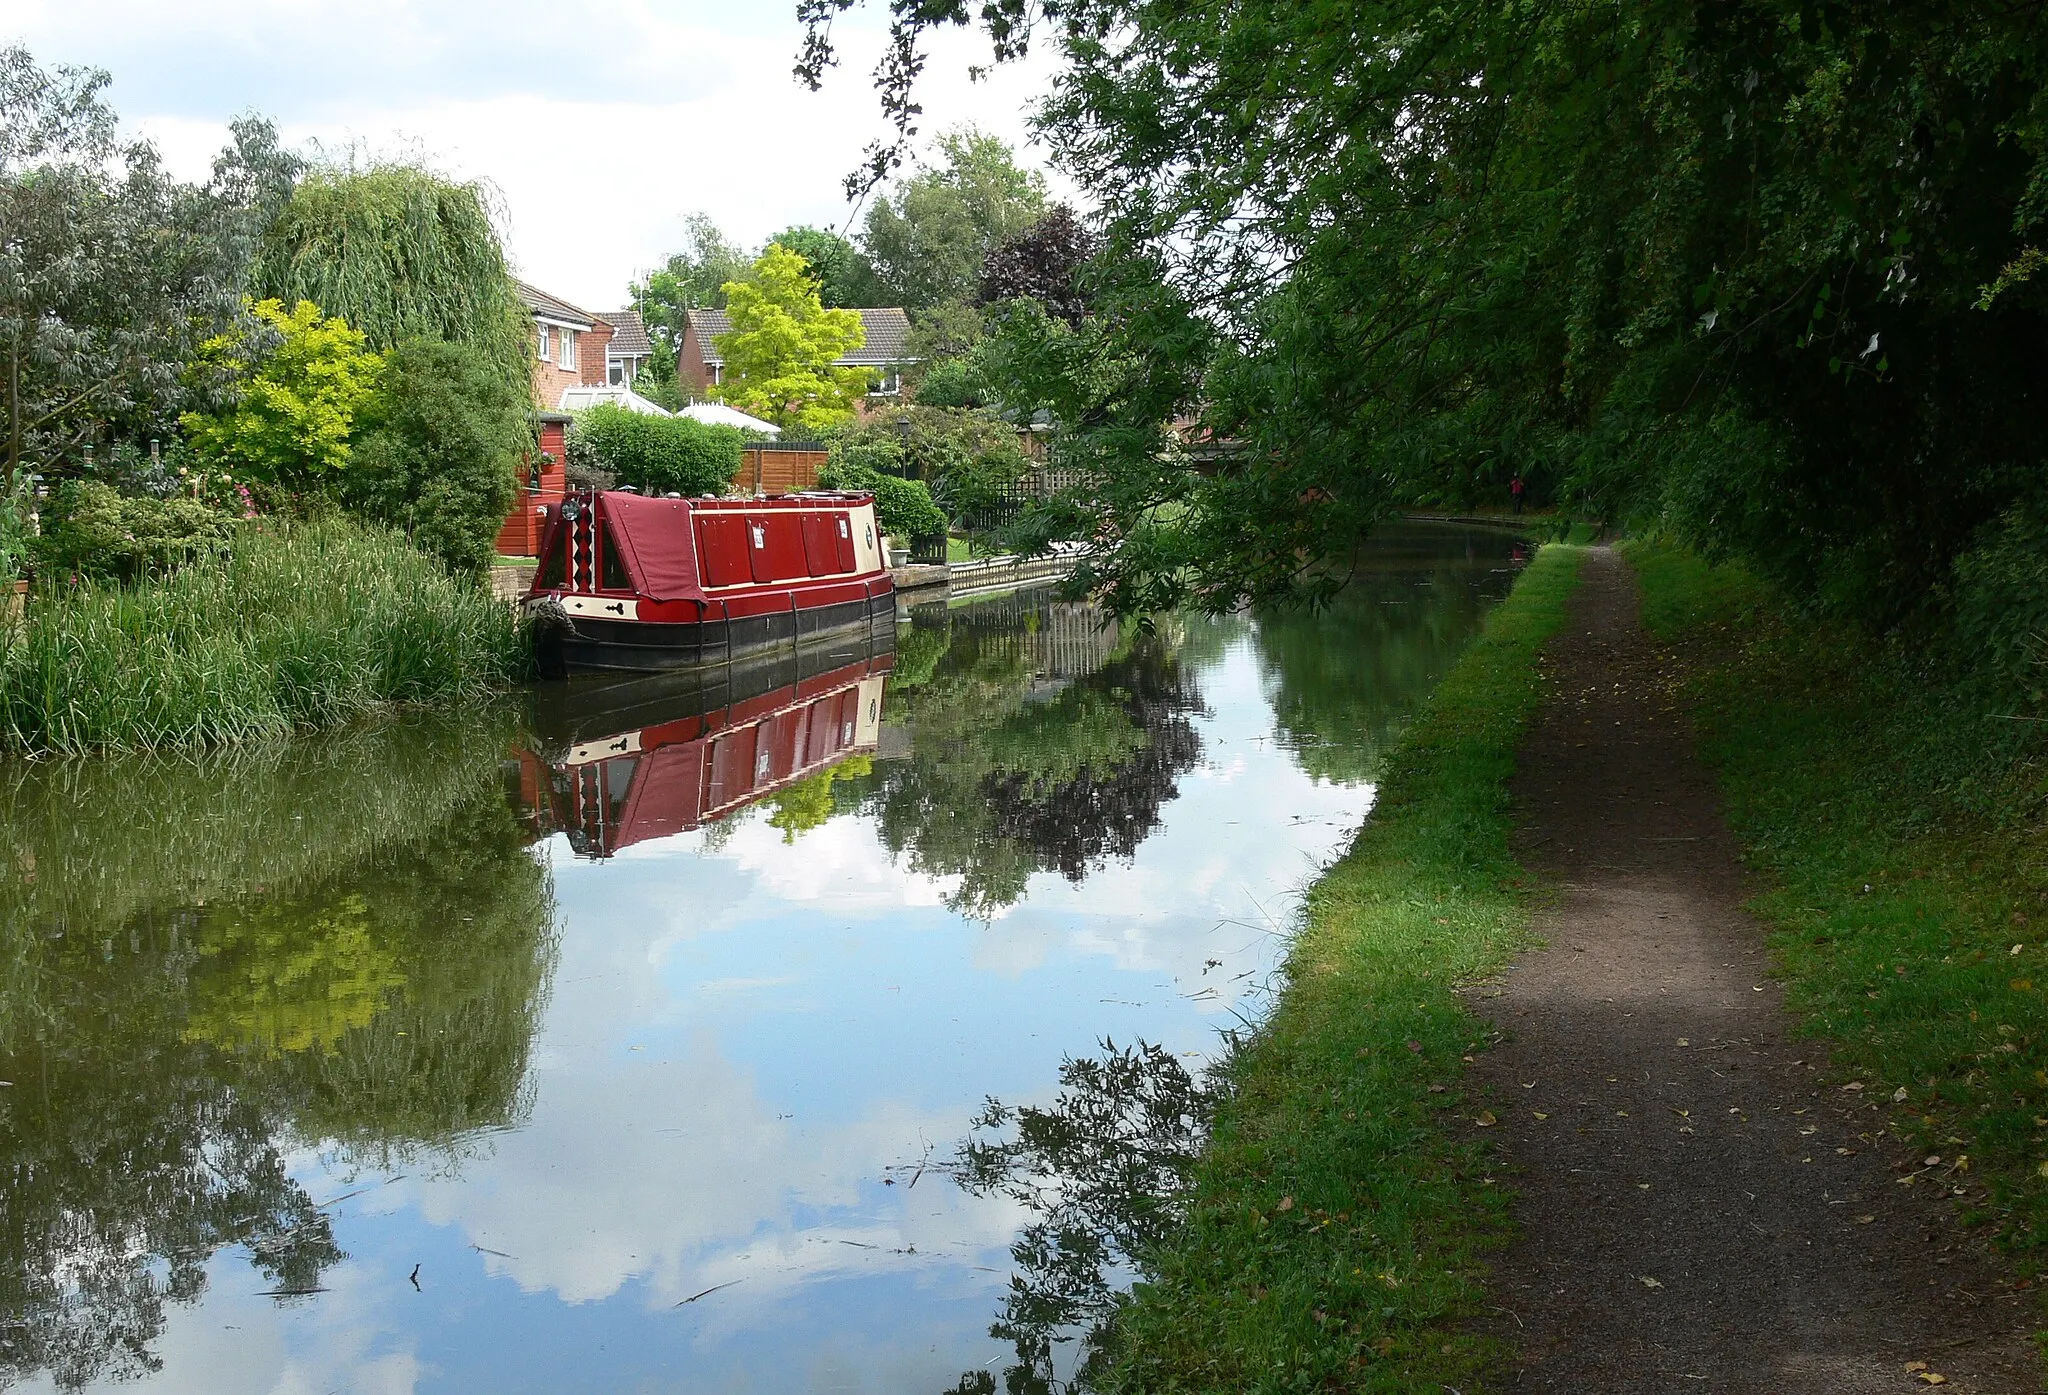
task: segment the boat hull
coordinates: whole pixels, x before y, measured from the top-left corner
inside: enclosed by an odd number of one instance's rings
[[[833,603],[674,623],[553,614],[536,626],[535,653],[542,676],[551,678],[598,674],[674,672],[726,665],[783,650],[800,650],[809,644],[886,634],[892,642],[897,621],[894,590],[886,589],[877,594]]]

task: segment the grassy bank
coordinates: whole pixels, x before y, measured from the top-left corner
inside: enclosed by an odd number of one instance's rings
[[[1767,886],[1752,906],[1767,922],[1790,1002],[1809,1032],[1832,1039],[1841,1079],[1889,1103],[1894,1129],[1937,1163],[1908,1183],[1955,1193],[1967,1219],[2009,1250],[2019,1273],[2035,1276],[2048,1258],[2048,866],[2048,828],[2042,824],[2042,733],[1938,669],[1849,634],[1787,617],[1758,584],[1736,569],[1711,568],[1675,547],[1632,544],[1627,553],[1643,580],[1650,629],[1677,647],[1706,758],[1722,786],[1728,819]]]
[[[1536,652],[1561,623],[1581,554],[1567,547],[1544,548],[1391,756],[1372,819],[1347,855],[1312,890],[1274,1014],[1238,1055],[1189,1199],[1188,1217],[1120,1317],[1108,1390],[1129,1391],[1413,1391],[1466,1382],[1491,1354],[1446,1323],[1476,1308],[1478,1254],[1502,1229],[1503,1205],[1476,1152],[1438,1127],[1438,1112],[1457,1097],[1429,1089],[1455,1080],[1479,1038],[1453,986],[1499,966],[1521,941],[1527,914],[1509,844],[1508,782],[1520,737],[1542,694]]]
[[[32,752],[234,743],[332,724],[381,707],[472,695],[503,684],[520,670],[523,643],[511,611],[396,536],[336,521],[308,525],[247,527],[226,555],[193,562],[163,581],[52,587],[32,598],[25,626],[0,630],[0,747]]]

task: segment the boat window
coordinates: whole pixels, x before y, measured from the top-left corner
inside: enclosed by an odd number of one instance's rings
[[[604,541],[601,564],[602,568],[602,589],[612,591],[633,591],[635,587],[608,521],[604,529]]]
[[[566,527],[557,530],[551,546],[540,567],[536,587],[540,589],[559,589],[565,587],[567,572],[566,549]]]

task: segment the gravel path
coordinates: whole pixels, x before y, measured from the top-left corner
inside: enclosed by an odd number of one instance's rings
[[[1465,1115],[1490,1108],[1516,1191],[1517,1241],[1494,1264],[1489,1326],[1521,1351],[1510,1389],[1586,1392],[1871,1392],[1925,1389],[1934,1374],[1953,1392],[2039,1392],[2041,1369],[2027,1336],[2032,1311],[1956,1233],[1944,1166],[1926,1167],[1883,1130],[1885,1104],[1830,1085],[1820,1044],[1795,1038],[1756,923],[1742,911],[1744,870],[1638,614],[1635,580],[1614,553],[1590,551],[1568,625],[1545,651],[1551,694],[1525,747],[1516,789],[1523,860],[1560,891],[1536,928],[1549,947],[1524,955],[1500,981],[1472,990],[1473,1006],[1505,1035],[1471,1070],[1480,1096]]]

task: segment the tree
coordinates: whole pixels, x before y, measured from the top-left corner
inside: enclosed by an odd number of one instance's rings
[[[1405,500],[1436,491],[1500,489],[1512,473],[1593,516],[1657,518],[1714,553],[1740,556],[1796,593],[1886,628],[1941,610],[1961,558],[2013,507],[2039,509],[2048,435],[2033,366],[2048,355],[2048,287],[2033,271],[2048,233],[2048,49],[2039,8],[1861,0],[1814,9],[1758,0],[1629,8],[1252,3],[1202,11],[1158,0],[993,5],[942,0],[898,9],[880,80],[898,140],[867,167],[879,178],[913,133],[921,38],[937,26],[985,20],[1003,57],[1050,39],[1067,65],[1038,125],[1099,214],[1107,265],[1097,293],[1108,360],[1141,365],[1064,426],[1060,449],[1103,471],[1086,523],[1120,602],[1296,594],[1319,583],[1316,564]],[[1179,454],[1147,426],[1185,413],[1238,449],[1223,468]],[[821,75],[835,4],[816,4],[803,67]]]
[[[22,48],[0,48],[0,412],[0,489],[9,489],[25,467],[45,473],[78,472],[85,448],[167,436],[181,411],[214,405],[199,396],[182,370],[201,342],[235,320],[254,238],[290,189],[299,164],[279,147],[269,124],[249,117],[231,123],[232,140],[202,187],[169,178],[151,145],[117,139],[115,114],[101,100],[106,73],[65,67],[45,73]]]
[[[836,359],[863,346],[865,335],[859,314],[850,309],[824,309],[801,255],[771,243],[754,265],[750,278],[725,286],[732,331],[717,340],[725,362],[725,379],[713,392],[720,400],[780,425],[816,429],[849,419],[868,388],[869,371],[861,368],[834,368]]]
[[[289,314],[276,299],[248,304],[250,322],[238,333],[218,335],[202,346],[200,362],[235,383],[236,405],[218,414],[188,413],[180,419],[201,459],[228,464],[252,479],[297,492],[321,488],[348,463],[353,419],[369,398],[385,362],[364,347],[365,336],[337,316],[323,319],[319,307],[301,299]]]
[[[1094,255],[1095,241],[1068,204],[1057,204],[1036,224],[992,249],[983,263],[979,293],[979,303],[988,304],[1021,297],[1037,300],[1049,313],[1077,326],[1089,309],[1079,281],[1082,266]]]
[[[688,309],[725,308],[727,284],[747,276],[750,262],[743,248],[729,240],[707,214],[699,212],[685,218],[685,250],[671,255],[662,268],[651,273],[644,283],[633,283],[628,289],[652,335],[663,341],[672,352],[681,345]]]
[[[362,169],[328,167],[303,179],[265,235],[249,277],[257,294],[291,303],[307,299],[356,326],[372,348],[383,352],[415,338],[441,340],[474,346],[506,381],[530,393],[531,371],[530,320],[511,278],[482,185],[449,180],[417,165],[386,163]]]
[[[901,181],[889,197],[877,200],[867,217],[862,243],[886,300],[913,309],[974,300],[988,252],[1037,223],[1046,210],[1044,176],[1018,167],[1009,146],[997,138],[966,127],[941,137],[935,147],[941,162]]]
[[[508,384],[483,350],[471,345],[421,339],[404,342],[388,356],[382,385],[364,410],[349,466],[339,480],[337,495],[355,513],[404,530],[416,544],[460,572],[481,572],[491,562],[496,534],[519,492],[519,467],[531,444],[530,396]]]
[[[855,308],[875,305],[882,293],[870,265],[854,243],[837,233],[805,225],[794,225],[770,240],[804,258],[823,305],[829,308]]]

